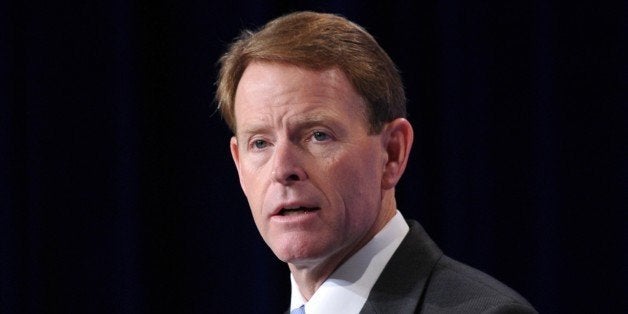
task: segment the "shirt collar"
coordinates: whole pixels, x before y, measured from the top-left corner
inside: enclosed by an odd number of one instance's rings
[[[408,226],[401,213],[397,211],[395,216],[362,248],[336,269],[315,292],[311,299],[307,302],[301,294],[292,274],[290,276],[292,288],[290,309],[295,309],[305,304],[306,313],[358,313],[365,303],[372,288],[389,260],[409,230]]]

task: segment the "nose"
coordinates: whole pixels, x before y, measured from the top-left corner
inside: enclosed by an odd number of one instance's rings
[[[272,175],[274,180],[279,183],[285,185],[290,185],[296,182],[306,180],[308,177],[306,172],[303,167],[302,153],[297,146],[289,142],[285,143],[280,143],[276,144],[274,152],[273,168]]]

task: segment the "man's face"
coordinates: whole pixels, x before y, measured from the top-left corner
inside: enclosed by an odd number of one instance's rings
[[[315,265],[332,261],[338,262],[362,246],[378,231],[384,218],[381,210],[382,172],[387,159],[381,135],[369,135],[365,115],[365,101],[355,90],[342,71],[334,68],[322,71],[313,71],[286,64],[253,62],[246,69],[238,85],[235,100],[235,112],[237,133],[231,141],[231,151],[236,164],[242,188],[248,200],[256,225],[265,241],[279,258],[294,265]]]

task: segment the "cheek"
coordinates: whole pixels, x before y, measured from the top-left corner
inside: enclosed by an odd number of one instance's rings
[[[251,169],[243,166],[241,174],[241,185],[250,207],[254,215],[255,215],[260,211],[263,204],[263,197],[264,185],[263,178],[266,176],[260,175],[259,171],[251,171]]]
[[[365,190],[370,192],[375,187],[379,187],[379,182],[381,179],[382,170],[381,163],[377,160],[375,152],[364,150],[362,151],[356,150],[348,156],[335,160],[330,171],[333,174],[341,181],[355,187],[359,186],[358,192]]]
[[[381,165],[376,158],[372,158],[373,152],[368,151],[361,154],[357,151],[346,158],[340,158],[334,161],[326,172],[329,176],[327,178],[322,177],[331,185],[327,187],[333,192],[338,193],[348,212],[347,215],[358,216],[356,215],[365,214],[363,218],[369,221],[371,214],[363,212],[371,208],[378,208],[380,199],[381,189],[381,177],[382,169]],[[353,217],[353,220],[362,220],[362,217]]]

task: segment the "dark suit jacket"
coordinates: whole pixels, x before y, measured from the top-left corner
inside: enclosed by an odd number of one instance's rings
[[[536,313],[533,307],[522,297],[514,291],[488,275],[445,256],[437,246],[430,238],[418,222],[409,220],[410,230],[396,251],[393,255],[375,284],[361,313],[524,313]]]

